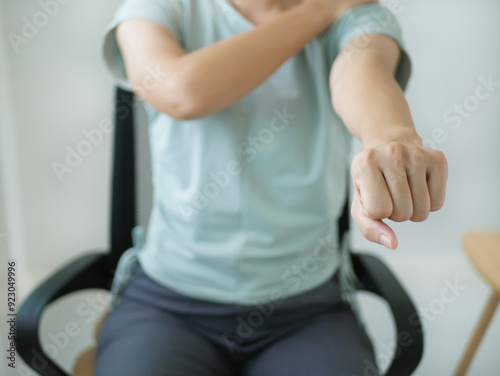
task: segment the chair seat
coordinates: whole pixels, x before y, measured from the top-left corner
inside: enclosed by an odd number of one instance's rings
[[[463,241],[466,252],[468,256],[477,269],[498,294],[500,294],[500,231],[473,231],[464,233]]]

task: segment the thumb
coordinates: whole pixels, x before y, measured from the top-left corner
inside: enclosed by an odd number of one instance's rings
[[[368,240],[383,245],[392,250],[397,248],[398,242],[396,235],[392,229],[380,219],[372,219],[366,215],[364,209],[358,189],[355,189],[351,212],[353,218],[360,229],[363,235]]]

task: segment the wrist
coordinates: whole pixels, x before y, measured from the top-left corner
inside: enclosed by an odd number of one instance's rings
[[[412,145],[423,146],[423,142],[421,138],[417,133],[412,127],[399,127],[393,126],[389,132],[378,132],[377,134],[369,135],[362,137],[362,144],[364,150],[392,142],[399,142],[405,144]]]
[[[319,31],[323,31],[330,26],[333,22],[335,18],[331,11],[327,11],[321,4],[308,2],[302,2],[297,6],[304,15],[313,23],[310,24],[317,26]]]

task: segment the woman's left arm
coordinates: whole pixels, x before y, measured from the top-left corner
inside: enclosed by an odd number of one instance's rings
[[[365,237],[369,240],[386,246],[394,250],[398,244],[397,239],[392,229],[381,220],[386,218],[399,222],[410,220],[416,222],[425,220],[431,211],[439,210],[443,206],[447,176],[447,160],[442,152],[425,147],[415,128],[408,105],[403,93],[394,76],[401,54],[398,44],[391,38],[381,34],[367,34],[346,44],[333,63],[330,76],[330,84],[333,107],[351,133],[362,142],[363,151],[356,155],[352,161],[351,172],[355,188],[354,197],[351,209],[352,216]]]

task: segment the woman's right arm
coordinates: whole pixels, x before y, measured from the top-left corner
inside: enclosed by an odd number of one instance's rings
[[[189,53],[182,48],[171,32],[155,22],[142,19],[132,19],[121,22],[117,29],[117,41],[124,59],[127,76],[140,98],[158,110],[178,119],[189,120],[207,116],[226,108],[244,97],[263,82],[287,60],[298,52],[309,42],[323,31],[339,17],[340,4],[367,2],[359,0],[303,0],[303,2],[277,17],[246,32]]]

